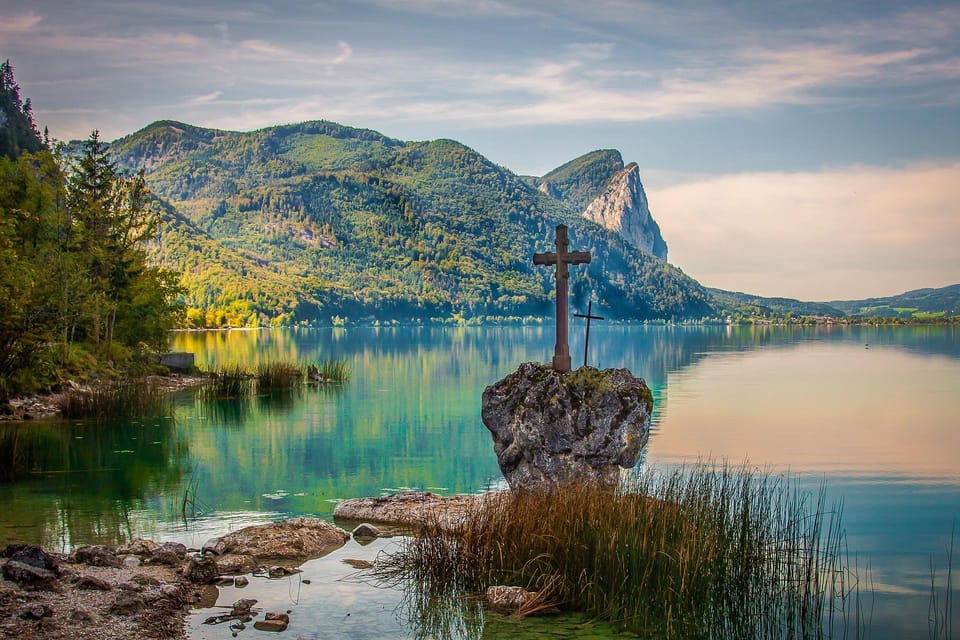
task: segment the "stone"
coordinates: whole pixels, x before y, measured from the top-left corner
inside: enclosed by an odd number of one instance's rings
[[[160,581],[156,578],[146,574],[141,574],[139,573],[132,576],[131,579],[134,582],[142,586],[160,586]]]
[[[232,574],[252,572],[256,569],[257,565],[256,559],[252,556],[243,554],[228,554],[216,559],[220,574]]]
[[[80,589],[91,590],[110,591],[113,587],[110,583],[105,580],[95,576],[89,575],[82,575],[76,583],[76,587]]]
[[[187,549],[183,544],[170,542],[166,542],[151,551],[148,560],[149,564],[159,564],[171,566],[177,566],[183,561],[187,553]]]
[[[201,553],[211,553],[215,555],[224,555],[227,551],[226,544],[222,538],[212,538],[203,544],[201,548]]]
[[[307,559],[320,557],[342,546],[350,538],[350,534],[323,519],[307,517],[299,517],[262,525],[251,525],[221,537],[226,553],[247,555],[257,558],[286,559]]]
[[[284,613],[269,612],[265,614],[264,620],[259,620],[254,623],[254,628],[263,631],[283,632],[289,626],[289,615]]]
[[[125,544],[120,546],[116,550],[117,555],[130,555],[145,556],[149,555],[160,546],[158,544],[150,540],[142,538],[136,538]]]
[[[68,618],[74,622],[79,622],[92,624],[96,624],[98,620],[97,614],[92,610],[81,605],[77,605]]]
[[[112,614],[124,616],[129,616],[137,613],[146,608],[147,604],[143,597],[139,593],[128,591],[119,591],[115,601],[110,605],[109,612]]]
[[[15,560],[9,560],[3,565],[2,574],[5,579],[15,582],[24,587],[39,589],[50,590],[57,588],[57,577],[54,572],[46,569],[36,567],[26,563]]]
[[[49,571],[58,576],[60,572],[59,561],[40,547],[36,545],[15,543],[7,546],[3,555],[11,560],[16,561],[41,569]]]
[[[136,556],[131,555],[124,557],[123,562],[124,567],[130,568],[134,568],[138,567],[142,565],[142,561]]]
[[[194,556],[190,560],[184,570],[183,574],[186,579],[192,582],[200,584],[205,584],[214,582],[219,575],[219,569],[217,563],[212,557],[206,556]]]
[[[233,603],[232,608],[234,614],[238,614],[244,612],[249,613],[251,609],[258,601],[257,599],[245,598],[246,599],[241,599]]]
[[[40,620],[53,614],[53,611],[48,605],[40,603],[31,603],[23,606],[18,612],[18,617],[31,620]]]
[[[506,611],[514,611],[520,609],[540,594],[526,590],[519,587],[497,585],[488,587],[485,595],[489,605],[493,608]]]
[[[114,548],[101,545],[80,546],[74,553],[74,558],[76,562],[86,564],[90,566],[109,567],[117,568],[123,566]]]
[[[653,398],[645,382],[625,369],[609,369],[601,371],[589,366],[567,373],[554,371],[550,366],[537,363],[523,363],[514,373],[487,387],[483,394],[481,416],[483,423],[491,433],[500,469],[512,490],[549,490],[565,482],[594,482],[613,488],[619,481],[619,469],[635,466],[649,437]]]
[[[352,533],[353,539],[374,539],[380,537],[380,530],[374,525],[367,523],[362,523],[353,529]]]
[[[343,500],[336,505],[333,516],[338,519],[356,521],[372,521],[385,524],[414,527],[429,523],[438,523],[445,528],[452,528],[462,521],[466,516],[486,506],[489,501],[496,501],[505,497],[507,492],[494,492],[478,495],[440,496],[431,492],[403,492],[384,496]]]
[[[249,579],[244,576],[237,576],[234,580],[234,586],[238,588],[243,588],[249,585]]]

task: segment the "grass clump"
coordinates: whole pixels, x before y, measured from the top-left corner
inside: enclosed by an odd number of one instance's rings
[[[174,404],[170,393],[154,381],[146,379],[133,379],[116,382],[103,383],[90,387],[69,389],[61,397],[59,405],[62,415],[66,418],[122,418],[168,416],[173,414]]]
[[[200,389],[200,395],[204,400],[246,398],[253,394],[255,387],[253,375],[246,369],[239,365],[230,365],[213,368],[206,375],[206,380]]]
[[[308,369],[308,376],[311,381],[321,383],[343,383],[349,381],[350,377],[349,365],[345,359],[325,359],[318,362],[317,365],[311,365]]]
[[[269,392],[290,390],[299,388],[303,385],[305,374],[303,368],[295,364],[282,362],[272,362],[258,365],[255,374],[258,392]]]
[[[546,493],[520,493],[506,500],[492,502],[453,527],[439,523],[424,527],[396,553],[381,559],[376,569],[383,580],[431,590],[483,591],[490,585],[513,585],[544,593],[541,602],[617,623],[626,630],[654,637],[740,638],[819,637],[830,633],[836,612],[851,588],[849,572],[841,565],[842,549],[839,510],[827,510],[823,487],[816,499],[783,481],[745,471],[702,466],[665,475],[646,473],[618,492],[593,485],[566,485]]]

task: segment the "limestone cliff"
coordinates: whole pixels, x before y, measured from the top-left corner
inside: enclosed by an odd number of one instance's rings
[[[667,260],[667,246],[662,236],[658,225],[651,215],[645,193],[640,178],[639,169],[637,163],[630,163],[609,181],[604,191],[589,204],[583,214],[587,218],[613,231],[620,233],[625,239],[636,247],[644,250],[665,261]]]

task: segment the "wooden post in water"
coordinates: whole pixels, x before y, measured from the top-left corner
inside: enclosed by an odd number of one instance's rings
[[[536,253],[533,257],[534,265],[556,265],[555,277],[556,281],[556,338],[553,365],[554,370],[560,372],[568,372],[571,368],[571,361],[568,342],[568,285],[569,275],[568,264],[582,264],[590,262],[591,256],[590,252],[568,251],[569,242],[567,235],[567,227],[561,224],[556,227],[556,253]]]

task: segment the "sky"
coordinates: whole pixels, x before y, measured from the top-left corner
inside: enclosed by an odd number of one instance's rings
[[[960,283],[960,2],[829,0],[686,1],[682,0],[374,0],[245,2],[241,1],[3,0],[0,4],[0,58],[11,60],[24,96],[32,99],[36,121],[58,140],[84,138],[95,128],[109,141],[164,118],[220,129],[246,130],[319,118],[375,130],[401,140],[457,139],[518,174],[539,175],[597,148],[617,148],[627,162],[638,162],[652,212],[669,246],[669,261],[708,286],[763,295],[825,301],[891,295],[914,289]]]

